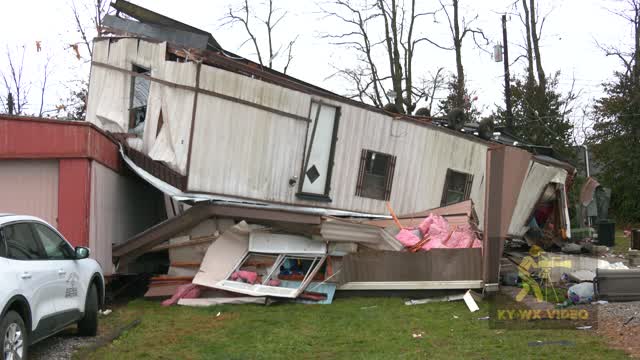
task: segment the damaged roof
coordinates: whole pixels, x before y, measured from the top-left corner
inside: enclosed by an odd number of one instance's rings
[[[151,24],[168,29],[181,31],[187,33],[197,34],[206,37],[206,41],[205,48],[211,50],[222,50],[221,46],[213,36],[211,33],[205,31],[183,23],[155,12],[124,0],[117,0],[110,5],[117,11],[116,16],[123,13],[137,20],[141,23]],[[107,15],[104,19],[109,19],[108,23],[115,24],[112,22],[114,18],[121,19],[116,17]]]

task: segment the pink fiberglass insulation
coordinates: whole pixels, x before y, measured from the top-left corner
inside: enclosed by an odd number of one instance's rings
[[[172,297],[162,302],[162,306],[170,306],[176,304],[179,300],[184,298],[186,299],[199,298],[201,293],[201,289],[198,285],[192,284],[186,284],[181,286],[180,286]]]
[[[420,241],[421,235],[419,232],[417,235],[415,230],[407,229],[401,229],[399,233],[396,235],[396,239],[402,243],[405,247],[410,247],[416,244]]]
[[[231,275],[231,280],[237,281],[240,280],[250,284],[255,284],[258,278],[258,274],[256,273],[257,272],[240,270],[235,272]]]
[[[434,248],[477,248],[481,247],[481,242],[476,235],[472,228],[468,225],[458,226],[453,229],[451,229],[446,219],[439,215],[432,214],[425,218],[422,222],[416,229],[407,228],[402,230],[396,235],[396,239],[402,243],[407,248],[414,246],[422,239],[429,237],[430,240],[425,243],[420,249],[427,251]]]

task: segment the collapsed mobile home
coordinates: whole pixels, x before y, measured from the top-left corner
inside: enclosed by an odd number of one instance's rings
[[[288,278],[292,258],[303,268],[296,290],[317,279],[335,283],[338,289],[375,289],[379,290],[477,288],[496,283],[503,239],[525,237],[532,224],[534,212],[541,202],[553,204],[551,223],[557,239],[570,237],[566,189],[574,170],[565,163],[490,139],[483,139],[472,132],[456,131],[430,118],[394,114],[332,93],[225,51],[210,34],[120,0],[113,6],[136,20],[107,16],[103,24],[110,35],[94,39],[87,113],[87,120],[119,140],[123,159],[136,174],[164,193],[168,219],[129,239],[113,239],[113,254],[103,253],[102,263],[113,260],[120,272],[144,253],[170,249],[170,275],[205,278],[201,284],[251,295],[300,294],[269,282]],[[483,236],[479,247],[451,248],[444,246],[425,252],[410,252],[394,236],[402,226],[417,226],[418,219],[430,216],[429,210],[460,203],[467,204],[461,214],[448,211],[445,217],[464,215],[464,223]],[[258,285],[237,277],[247,266],[264,266]],[[398,215],[398,222],[379,226],[390,218],[389,203]],[[191,244],[189,254],[178,255],[179,243]],[[403,219],[417,219],[408,224]]]

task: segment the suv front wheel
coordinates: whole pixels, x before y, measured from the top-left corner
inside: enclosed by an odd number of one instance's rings
[[[27,331],[23,320],[17,312],[13,311],[9,311],[0,323],[0,333],[2,336],[2,360],[18,360],[27,358]]]
[[[78,322],[78,331],[81,336],[96,336],[98,328],[98,293],[95,284],[91,284],[86,300],[84,317]]]

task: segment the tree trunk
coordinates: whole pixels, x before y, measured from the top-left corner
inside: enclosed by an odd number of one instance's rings
[[[395,76],[393,79],[393,84],[395,95],[395,104],[399,112],[404,112],[404,108],[402,98],[403,98],[402,83],[402,74],[403,74],[400,54],[398,44],[397,14],[397,9],[395,0],[392,0],[391,27],[392,31],[393,43],[393,50],[394,70]]]
[[[533,84],[535,78],[534,71],[534,66],[533,62],[534,62],[532,46],[531,35],[531,28],[529,15],[529,11],[527,3],[527,0],[522,0],[523,7],[525,15],[525,21],[524,21],[526,33],[526,39],[528,67],[527,72],[528,70],[528,76],[527,80],[529,84]]]
[[[386,13],[383,0],[378,0],[378,6],[383,17],[385,26],[385,39],[390,70],[390,74],[394,90],[395,92],[396,87],[395,80],[396,76],[395,71],[395,65],[393,57],[393,50],[392,52],[393,47],[390,28],[390,23],[389,25],[390,20]]]
[[[413,34],[413,28],[415,20],[415,0],[411,0],[411,15],[409,28],[407,38],[405,49],[406,49],[405,58],[405,70],[405,90],[406,94],[403,99],[406,107],[406,114],[412,114],[415,108],[415,104],[413,104],[413,93],[412,72],[413,50],[412,38]]]
[[[465,101],[464,100],[464,94],[465,82],[464,71],[462,63],[461,54],[462,41],[460,33],[459,23],[458,4],[458,0],[453,0],[454,20],[454,44],[456,57],[457,81],[456,102],[455,107],[459,107],[464,108]]]
[[[637,85],[640,77],[640,68],[639,70],[640,64],[640,2],[633,0],[634,14],[634,21],[635,41],[634,54],[633,75],[633,79]]]
[[[546,87],[546,79],[544,71],[542,65],[540,52],[539,45],[539,40],[536,20],[535,9],[535,0],[530,0],[530,20],[532,36],[533,47],[535,55],[536,65],[538,76],[539,86],[543,94]]]

